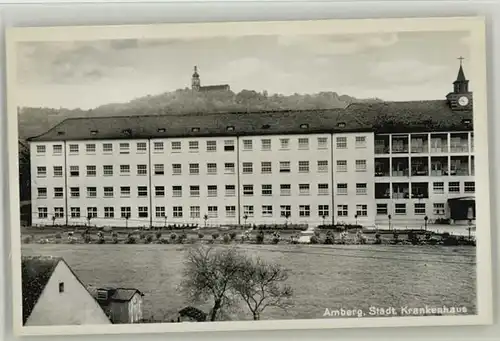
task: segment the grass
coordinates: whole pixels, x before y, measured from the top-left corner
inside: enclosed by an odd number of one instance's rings
[[[476,282],[475,247],[458,247],[379,245],[277,245],[239,245],[235,246],[245,251],[282,264],[291,271],[289,283],[293,287],[295,306],[286,312],[270,308],[262,314],[261,319],[300,319],[321,318],[325,309],[367,309],[371,306],[385,307],[406,305],[415,307],[432,306],[466,306],[468,311],[474,313],[476,309]],[[181,309],[189,304],[177,289],[182,277],[184,255],[189,245],[111,245],[27,244],[22,247],[22,255],[45,255],[62,256],[86,285],[132,287],[144,291],[144,317],[169,321]],[[242,306],[231,314],[230,318],[234,320],[252,319],[247,310]],[[196,305],[208,313],[209,305]]]

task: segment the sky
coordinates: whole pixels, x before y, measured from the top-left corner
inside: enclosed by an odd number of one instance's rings
[[[397,101],[412,100],[443,99],[452,89],[452,82],[456,79],[459,63],[458,57],[463,56],[466,78],[469,53],[469,37],[467,32],[406,32],[375,34],[219,37],[199,39],[174,39],[154,40],[142,39],[48,42],[21,42],[17,49],[17,88],[20,106],[91,109],[104,104],[127,102],[138,97],[158,94],[190,86],[193,67],[197,65],[202,85],[229,84],[234,92],[244,89],[289,95],[331,91],[360,98],[378,98]]]

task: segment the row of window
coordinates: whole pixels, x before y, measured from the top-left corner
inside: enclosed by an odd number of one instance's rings
[[[310,150],[310,138],[305,137],[297,138],[298,150]],[[272,140],[268,138],[264,138],[260,140],[260,151],[272,151]],[[132,151],[131,143],[127,142],[121,142],[118,146],[118,150],[120,154],[128,154]],[[316,149],[328,149],[328,137],[318,137],[316,140]],[[254,150],[254,141],[251,139],[242,139],[242,151],[250,151]],[[348,145],[347,137],[336,137],[336,149],[346,149]],[[204,148],[208,152],[217,152],[217,140],[207,140]],[[135,153],[146,153],[148,148],[147,142],[135,142]],[[290,149],[291,142],[291,138],[279,138],[279,149],[284,150]],[[198,152],[200,149],[200,142],[196,140],[187,141],[189,152]],[[355,136],[355,148],[366,148],[366,136]],[[182,141],[170,141],[170,148],[172,152],[182,152]],[[88,154],[95,154],[97,150],[97,143],[86,143],[84,151]],[[165,143],[161,141],[153,142],[153,151],[159,153],[165,151]],[[101,149],[102,153],[107,154],[113,153],[113,143],[102,143]],[[224,151],[234,151],[234,147],[235,139],[224,140]],[[53,144],[52,149],[52,155],[62,155],[63,151],[63,144]],[[47,153],[47,146],[43,144],[37,144],[36,149],[37,155],[43,155]],[[69,154],[78,154],[80,151],[80,144],[69,144]]]
[[[426,203],[413,203],[413,215],[427,215],[426,207]],[[433,215],[440,216],[444,216],[446,213],[445,203],[433,203]],[[407,215],[407,203],[395,203],[394,214],[396,215]],[[377,215],[389,215],[388,204],[384,203],[378,203],[376,206],[376,211]]]

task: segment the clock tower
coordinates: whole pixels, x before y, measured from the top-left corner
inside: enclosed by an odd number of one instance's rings
[[[472,92],[469,91],[468,86],[469,80],[466,79],[464,74],[462,62],[464,58],[460,56],[460,65],[456,81],[453,82],[453,92],[451,92],[446,96],[448,103],[450,107],[453,111],[463,111],[461,110],[472,111]]]

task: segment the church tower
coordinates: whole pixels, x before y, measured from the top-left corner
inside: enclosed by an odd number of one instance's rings
[[[197,71],[197,66],[194,66],[194,72],[192,76],[192,90],[199,91],[200,89],[200,77]]]
[[[463,68],[462,62],[464,58],[460,56],[460,64],[458,72],[457,79],[453,83],[453,92],[450,92],[446,97],[449,105],[452,110],[456,111],[460,111],[464,110],[468,111],[472,110],[472,92],[469,91],[469,80],[467,80],[464,73]]]

